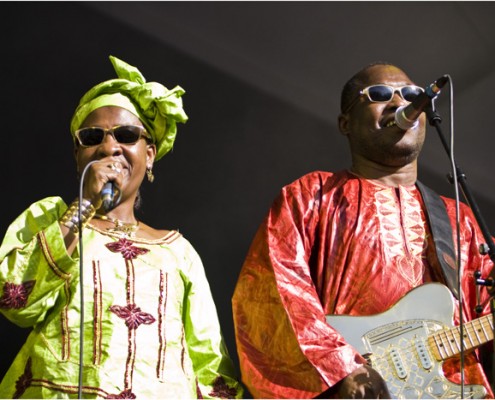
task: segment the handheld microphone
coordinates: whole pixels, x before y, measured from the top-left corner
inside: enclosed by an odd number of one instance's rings
[[[427,87],[426,86],[425,91],[418,95],[411,103],[406,106],[402,106],[397,109],[395,115],[395,122],[398,127],[404,130],[407,130],[416,126],[418,122],[417,120],[423,111],[440,92],[441,88],[446,84],[449,78],[446,74]]]
[[[114,187],[114,183],[109,181],[104,186],[101,192],[101,196],[103,208],[107,212],[113,208],[114,204],[115,191]]]

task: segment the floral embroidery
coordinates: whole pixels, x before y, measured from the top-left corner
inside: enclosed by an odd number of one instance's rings
[[[203,396],[201,392],[201,389],[200,389],[198,380],[196,378],[196,389],[197,399],[203,399]]]
[[[208,394],[213,397],[214,397],[230,399],[235,398],[236,394],[237,394],[237,390],[234,388],[229,387],[225,382],[224,378],[222,376],[218,376],[215,380],[213,384],[213,390]]]
[[[125,238],[120,238],[117,242],[113,242],[106,245],[109,250],[113,252],[120,252],[126,260],[136,259],[139,255],[145,254],[150,251],[147,249],[134,246],[133,243]]]
[[[31,358],[28,358],[24,372],[18,379],[15,384],[16,390],[16,391],[13,396],[13,398],[20,398],[25,391],[31,384],[33,377],[31,368],[32,362]]]
[[[110,307],[110,310],[121,318],[125,320],[126,326],[131,329],[136,329],[143,323],[148,325],[155,322],[155,318],[151,314],[147,313],[141,311],[140,307],[138,307],[134,304],[130,304],[124,307],[116,305]]]
[[[118,394],[110,394],[105,398],[110,399],[135,399],[136,397],[137,396],[128,389],[121,392]]]
[[[105,398],[110,399],[136,399],[136,395],[130,390],[125,390],[121,392],[121,393],[113,395],[109,395]]]
[[[14,309],[18,309],[26,306],[27,300],[33,288],[36,281],[35,280],[31,280],[22,283],[18,285],[13,283],[5,282],[3,289],[3,295],[0,299],[0,308]]]

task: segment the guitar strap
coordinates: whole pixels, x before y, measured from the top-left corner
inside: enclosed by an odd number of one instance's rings
[[[444,277],[447,285],[456,298],[459,299],[457,280],[457,269],[455,261],[456,257],[454,249],[452,234],[452,229],[445,205],[438,194],[417,180],[416,185],[420,191],[426,208],[429,223],[435,246],[437,258],[441,266]]]

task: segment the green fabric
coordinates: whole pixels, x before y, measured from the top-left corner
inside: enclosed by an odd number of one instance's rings
[[[134,395],[138,398],[196,398],[198,389],[204,398],[219,397],[242,398],[242,388],[236,380],[232,363],[224,344],[215,307],[201,260],[191,244],[175,230],[161,240],[129,239],[123,245],[118,236],[88,226],[83,232],[84,256],[84,386],[83,397],[88,398]],[[0,249],[0,311],[17,325],[34,328],[0,385],[0,398],[13,398],[14,394],[22,398],[76,398],[78,378],[80,309],[79,259],[76,252],[73,258],[67,254],[58,221],[67,206],[59,197],[52,197],[37,202],[17,218],[9,228]],[[17,307],[6,306],[8,284],[19,287],[30,282],[34,284],[24,303]],[[126,323],[141,321],[133,330]],[[3,345],[8,345],[8,336],[2,332]],[[16,293],[22,293],[18,290],[10,293],[10,299]],[[119,250],[108,248],[120,244]],[[18,382],[23,382],[20,393]]]
[[[184,123],[189,119],[183,109],[181,96],[186,92],[179,86],[169,90],[161,84],[156,82],[147,82],[138,69],[115,57],[109,56],[118,78],[105,81],[91,88],[81,99],[71,121],[70,128],[73,137],[75,132],[82,124],[88,115],[96,109],[105,106],[116,106],[123,107],[137,116],[141,121],[157,146],[157,153],[155,159],[157,161],[172,149],[177,133],[177,123]]]

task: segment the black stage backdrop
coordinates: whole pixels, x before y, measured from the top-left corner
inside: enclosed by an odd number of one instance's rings
[[[215,68],[97,11],[84,3],[2,2],[0,8],[2,22],[0,26],[2,95],[1,99],[3,144],[0,165],[2,184],[2,210],[0,214],[0,232],[2,236],[10,223],[33,202],[44,197],[58,195],[68,202],[75,198],[78,184],[68,123],[82,94],[96,83],[116,77],[107,56],[114,55],[139,68],[148,81],[158,81],[170,88],[178,84],[185,89],[184,104],[190,119],[186,125],[180,125],[174,151],[155,164],[155,183],[144,183],[142,208],[139,218],[155,227],[179,230],[195,247],[203,260],[230,353],[237,366],[237,359],[231,310],[231,298],[242,263],[257,227],[281,187],[308,172],[315,170],[337,170],[347,167],[349,162],[345,140],[336,130],[335,126]],[[28,333],[0,316],[0,338],[2,345],[0,372],[2,378]],[[422,170],[422,181],[441,192],[450,191],[449,185],[442,179]],[[493,227],[494,215],[486,215]],[[397,21],[387,21],[392,29]],[[490,206],[479,201],[486,211]],[[349,76],[342,76],[341,83]]]

